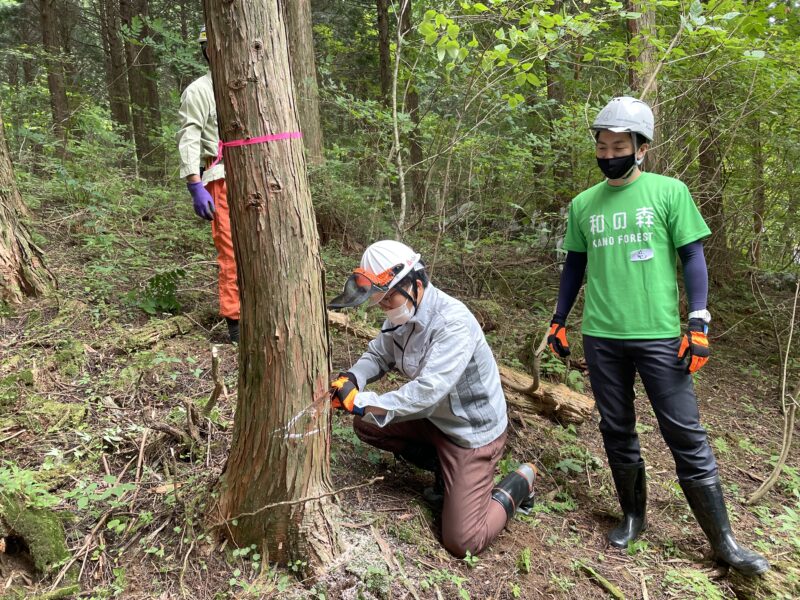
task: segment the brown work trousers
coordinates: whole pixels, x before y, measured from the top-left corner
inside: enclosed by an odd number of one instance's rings
[[[365,422],[361,417],[355,417],[353,423],[354,431],[363,442],[389,452],[401,453],[411,446],[430,445],[438,454],[445,486],[442,514],[442,543],[449,552],[461,559],[469,551],[473,556],[484,550],[504,527],[507,519],[504,508],[497,502],[491,499],[495,466],[501,457],[506,439],[505,432],[492,442],[484,446],[476,448],[464,448],[455,444],[426,418],[390,424],[382,428]]]

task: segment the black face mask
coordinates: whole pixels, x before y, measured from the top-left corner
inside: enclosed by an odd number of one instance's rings
[[[632,169],[635,165],[635,154],[631,154],[626,156],[613,158],[609,159],[597,158],[597,162],[600,169],[607,178],[612,180],[624,178]]]

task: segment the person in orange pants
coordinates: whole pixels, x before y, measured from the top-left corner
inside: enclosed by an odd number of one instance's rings
[[[181,124],[177,137],[181,165],[180,176],[186,179],[188,189],[192,197],[194,210],[199,217],[211,221],[213,240],[218,253],[217,258],[219,269],[219,312],[226,319],[231,343],[238,343],[240,307],[236,265],[232,240],[224,167],[222,162],[215,163],[219,139],[215,101],[210,71],[191,83],[182,94],[179,113]],[[206,46],[207,40],[204,26],[198,39],[207,60]],[[206,168],[200,169],[201,163]]]

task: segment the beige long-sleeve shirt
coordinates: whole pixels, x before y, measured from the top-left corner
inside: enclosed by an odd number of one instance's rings
[[[217,155],[219,136],[215,100],[211,76],[210,72],[192,82],[181,95],[181,105],[179,111],[181,126],[176,136],[180,158],[180,177],[185,178],[190,175],[199,174],[201,164]],[[204,184],[225,177],[224,165],[220,163],[204,171],[202,178]]]

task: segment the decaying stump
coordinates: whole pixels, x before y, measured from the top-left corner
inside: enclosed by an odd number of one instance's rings
[[[574,391],[564,385],[541,382],[536,391],[532,391],[534,380],[529,375],[501,365],[500,370],[501,379],[506,395],[509,411],[522,418],[537,416],[545,416],[562,423],[581,423],[591,414],[594,404],[592,398]],[[328,317],[329,323],[338,329],[346,331],[361,339],[372,339],[380,333],[377,329],[358,322],[353,322],[346,314],[329,312]]]

